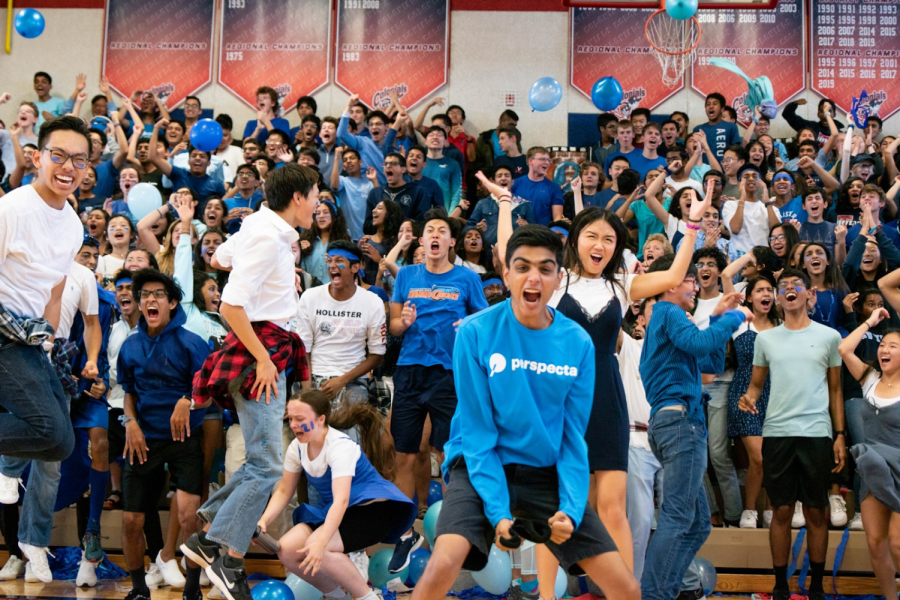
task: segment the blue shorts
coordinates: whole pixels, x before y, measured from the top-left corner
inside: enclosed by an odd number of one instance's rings
[[[397,367],[393,377],[394,387],[394,397],[391,416],[391,434],[394,439],[396,451],[411,454],[418,454],[426,417],[431,417],[432,430],[430,445],[441,451],[449,438],[451,421],[457,406],[457,398],[452,372],[439,365],[428,366],[416,365],[402,365]]]
[[[85,395],[88,401],[80,403],[80,407],[71,414],[72,420],[73,428],[78,429],[78,428],[87,429],[98,427],[108,431],[109,419],[109,407],[105,401],[96,399]]]

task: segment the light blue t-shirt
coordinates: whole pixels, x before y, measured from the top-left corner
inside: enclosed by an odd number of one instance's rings
[[[369,193],[375,186],[365,177],[354,177],[340,176],[338,189],[336,190],[338,205],[343,212],[351,238],[357,242],[363,235],[363,226],[366,218],[367,200]]]
[[[417,313],[415,323],[405,332],[403,343],[397,365],[443,366],[447,370],[452,369],[452,355],[456,333],[454,323],[473,313],[488,307],[483,291],[480,277],[473,271],[464,267],[454,266],[447,273],[433,274],[422,264],[405,267],[399,270],[394,286],[392,302],[402,304],[408,301],[415,305]]]
[[[796,220],[804,224],[808,219],[808,215],[806,211],[802,206],[802,196],[797,196],[778,209],[780,213],[782,222],[787,222],[791,220]]]
[[[44,111],[51,113],[55,117],[59,117],[66,114],[65,107],[65,100],[57,97],[51,97],[46,101],[42,102],[38,101],[34,102],[38,109],[38,119],[34,127],[35,131],[39,130],[40,126],[45,122],[43,115]]]
[[[512,518],[503,465],[517,464],[539,467],[556,467],[559,478],[559,510],[568,515],[577,528],[584,513],[589,485],[587,447],[584,437],[593,402],[595,371],[595,353],[592,341],[583,328],[557,311],[549,309],[554,318],[550,326],[541,330],[530,329],[519,323],[508,300],[464,320],[460,326],[454,354],[454,380],[460,402],[451,422],[449,440],[444,447],[446,459],[443,466],[445,478],[456,457],[464,457],[472,485],[484,501],[484,515],[494,525],[504,518]]]
[[[427,158],[422,174],[438,183],[443,195],[443,204],[448,213],[452,212],[460,202],[461,197],[462,177],[458,163],[445,154],[441,159]]]
[[[658,157],[654,159],[648,159],[643,156],[643,151],[638,151],[640,152],[629,155],[630,168],[639,172],[641,177],[641,181],[642,183],[647,173],[660,167],[666,167],[666,161],[665,157]]]
[[[827,374],[829,368],[840,367],[842,363],[838,348],[842,338],[836,330],[812,321],[809,326],[801,330],[789,330],[783,325],[761,332],[756,338],[753,365],[769,368],[771,388],[763,429],[763,437],[832,437],[832,425],[829,409],[829,397]]]

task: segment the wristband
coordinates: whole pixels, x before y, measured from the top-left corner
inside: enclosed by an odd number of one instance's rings
[[[845,437],[846,439],[847,435],[847,432],[844,430],[837,430],[833,433],[835,433],[835,435],[841,435]]]
[[[196,403],[192,397],[188,398],[187,396],[184,396],[178,400],[185,399],[190,401],[190,406],[189,410],[193,412],[196,408]]]
[[[686,228],[690,230],[699,231],[700,227],[697,225],[691,222],[686,222]]]
[[[136,417],[131,417],[123,415],[119,415],[119,420],[120,424],[125,425],[130,421],[136,421]]]

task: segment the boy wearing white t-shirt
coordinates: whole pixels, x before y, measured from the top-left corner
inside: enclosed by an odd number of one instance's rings
[[[31,156],[37,172],[34,183],[9,192],[0,204],[0,344],[3,348],[0,359],[0,381],[0,403],[8,412],[0,415],[0,455],[28,459],[58,461],[67,458],[75,444],[66,394],[40,344],[53,337],[53,331],[59,324],[61,302],[65,283],[83,239],[83,225],[65,198],[79,188],[89,165],[91,142],[84,122],[74,117],[62,117],[44,124],[39,132],[38,149]],[[0,494],[15,499],[18,495],[15,478],[2,481]],[[92,371],[83,373],[84,377],[95,378],[98,373],[95,365]]]
[[[731,233],[731,244],[736,253],[740,255],[746,254],[755,246],[767,246],[769,229],[780,222],[780,211],[771,204],[765,204],[757,200],[757,192],[761,179],[761,175],[757,167],[748,164],[742,167],[738,174],[740,182],[740,200],[725,202],[722,207],[722,218]]]

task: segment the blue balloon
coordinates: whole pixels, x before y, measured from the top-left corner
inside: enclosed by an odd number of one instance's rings
[[[251,590],[251,595],[254,600],[295,600],[293,591],[286,583],[275,579],[269,579],[256,584]]]
[[[592,103],[599,109],[605,111],[613,111],[619,107],[623,98],[623,91],[619,82],[611,76],[607,76],[598,80],[594,85],[591,92]]]
[[[666,0],[665,5],[666,12],[671,18],[680,21],[689,19],[694,16],[694,15],[698,9],[698,0]]]
[[[556,598],[560,599],[564,597],[567,591],[568,585],[568,577],[564,569],[559,566],[554,588],[554,591]]]
[[[191,129],[190,137],[192,146],[197,149],[207,152],[211,152],[217,149],[222,141],[223,135],[223,131],[221,125],[213,119],[206,118],[197,121]]]
[[[432,480],[429,485],[429,491],[427,499],[427,506],[430,507],[438,501],[442,500],[443,496],[442,487],[440,482]]]
[[[432,549],[434,548],[436,528],[436,526],[442,505],[442,500],[434,503],[427,511],[423,520],[423,527],[426,539]]]
[[[512,581],[512,571],[511,562],[509,554],[492,545],[487,564],[485,568],[480,571],[474,571],[471,573],[474,580],[486,591],[496,595],[503,595],[508,591]]]
[[[129,211],[134,218],[136,222],[162,206],[162,198],[157,188],[148,183],[138,183],[129,191],[126,203]]]
[[[409,575],[409,567],[394,575],[388,571],[389,564],[393,554],[393,549],[383,549],[370,558],[368,574],[370,583],[377,589],[385,587],[388,582],[394,579],[399,578],[401,582],[405,582]]]
[[[413,585],[418,582],[425,570],[427,563],[431,556],[431,552],[423,548],[419,548],[410,554],[409,579]]]
[[[322,592],[316,588],[311,584],[300,578],[295,573],[289,573],[284,583],[289,587],[292,592],[294,600],[320,600],[322,596]]]
[[[717,574],[715,568],[709,560],[699,557],[695,557],[692,562],[691,567],[698,575],[702,587],[705,595],[711,595],[715,590],[717,582]]]
[[[18,12],[16,16],[14,25],[16,30],[22,37],[30,39],[38,37],[44,31],[45,25],[45,21],[43,15],[38,11],[32,8],[27,8]]]
[[[559,82],[555,79],[551,77],[543,77],[534,82],[529,93],[529,101],[533,110],[542,111],[546,111],[550,110],[558,105],[562,98],[562,88]]]

